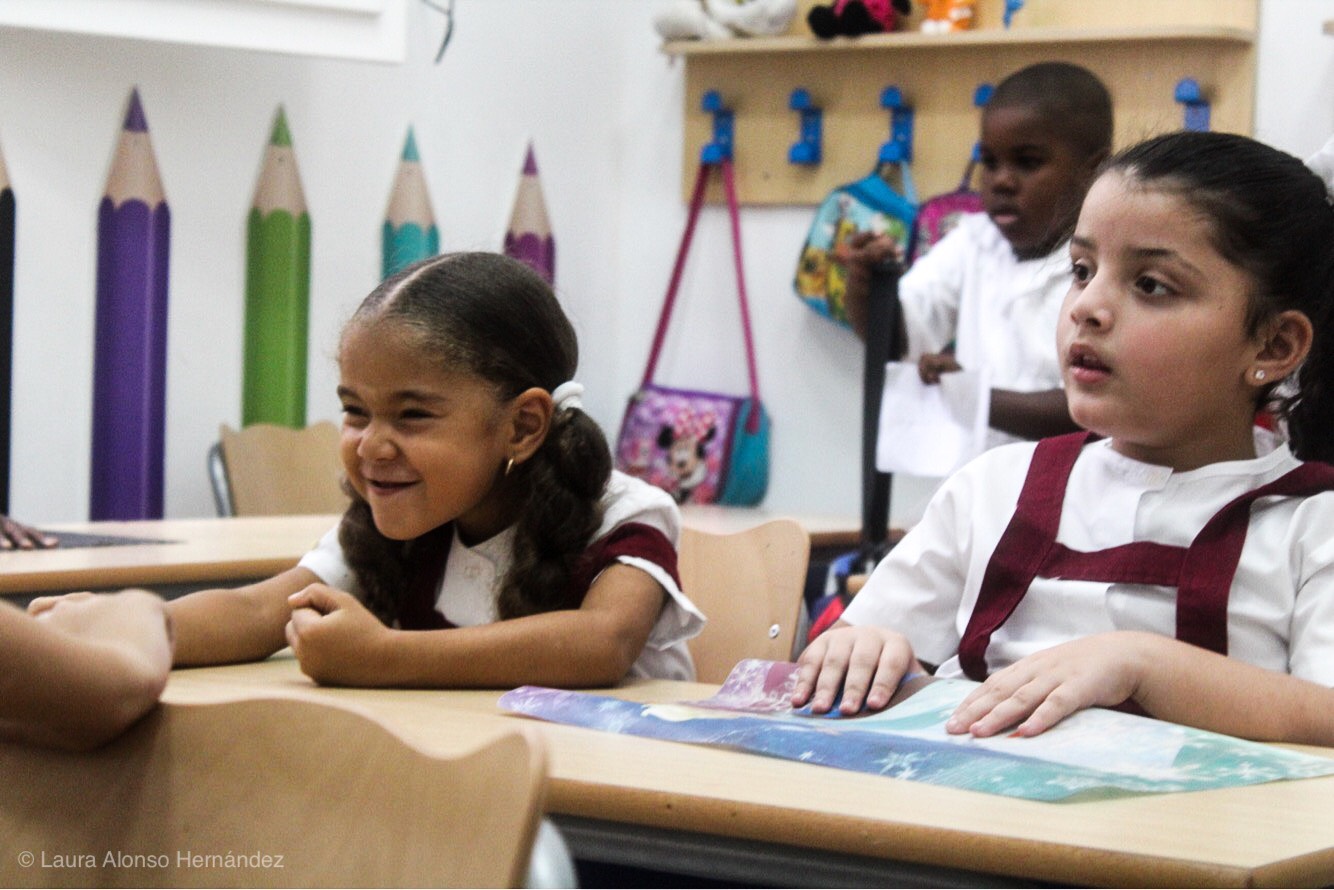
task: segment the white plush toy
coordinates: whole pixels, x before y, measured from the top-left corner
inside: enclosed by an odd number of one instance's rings
[[[655,30],[666,40],[680,40],[693,39],[710,40],[752,36],[770,36],[786,32],[796,14],[797,0],[673,0],[654,19]]]

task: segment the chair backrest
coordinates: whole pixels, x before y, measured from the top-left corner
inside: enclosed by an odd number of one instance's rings
[[[321,421],[300,430],[271,424],[252,424],[238,431],[223,424],[220,429],[219,450],[225,470],[226,499],[214,493],[221,512],[229,502],[232,515],[242,516],[340,513],[347,507],[348,499],[341,487],[343,470],[339,454],[339,430],[331,421]]]
[[[449,760],[422,753],[364,713],[325,703],[287,699],[249,699],[218,704],[163,704],[119,739],[92,753],[75,754],[0,742],[0,833],[10,850],[0,860],[0,886],[496,886],[517,886],[523,881],[539,823],[546,779],[544,753],[539,736],[522,731],[501,735],[482,747]]]
[[[793,519],[776,519],[740,533],[716,534],[689,528],[683,530],[678,561],[683,590],[709,619],[702,633],[688,643],[700,682],[721,683],[738,661],[750,657],[784,662],[791,660],[801,612],[810,546],[809,534]]]

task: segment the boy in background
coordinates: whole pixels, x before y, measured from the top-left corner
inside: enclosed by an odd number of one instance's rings
[[[1069,432],[1076,428],[1067,409],[1054,340],[1059,308],[1071,282],[1071,266],[1066,245],[1085,192],[1111,148],[1113,115],[1110,96],[1103,83],[1087,69],[1066,62],[1043,62],[1016,71],[998,85],[983,110],[980,136],[981,190],[985,212],[967,215],[905,273],[898,284],[906,361],[916,361],[923,383],[939,383],[940,375],[965,368],[988,371],[991,384],[988,446]],[[854,330],[865,339],[870,271],[896,251],[892,239],[863,233],[852,241],[845,301]]]

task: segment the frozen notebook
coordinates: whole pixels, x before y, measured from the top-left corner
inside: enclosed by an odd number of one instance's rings
[[[717,694],[706,700],[667,704],[643,704],[605,696],[528,686],[505,693],[498,704],[506,710],[550,721],[607,731],[732,749],[837,768],[1039,801],[1065,801],[1136,794],[1202,790],[1334,774],[1334,760],[1114,711],[1096,708],[1076,713],[1040,736],[976,738],[946,734],[942,726],[959,702],[976,682],[922,677],[906,682],[887,710],[852,717],[816,716],[788,704],[796,678],[796,664],[748,660],[739,662]]]

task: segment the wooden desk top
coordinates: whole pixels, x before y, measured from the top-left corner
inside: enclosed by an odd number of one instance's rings
[[[163,699],[186,704],[265,695],[328,699],[376,714],[412,744],[433,752],[456,754],[522,720],[544,737],[550,758],[549,812],[671,830],[699,832],[821,850],[994,873],[1029,880],[1113,886],[1266,886],[1328,885],[1334,881],[1334,777],[1201,792],[1142,796],[1076,803],[1045,803],[1012,799],[726,751],[532,721],[496,710],[497,691],[346,690],[318,688],[303,676],[289,654],[257,664],[174,671]],[[716,687],[652,680],[626,686],[610,694],[639,701],[681,701],[707,697]]]
[[[0,595],[174,584],[238,582],[271,576],[292,567],[339,518],[334,515],[220,518],[85,523],[42,526],[56,532],[67,531],[142,538],[171,543],[159,543],[0,552]]]
[[[293,566],[340,518],[336,515],[216,518],[56,524],[42,527],[52,530],[149,539],[168,543],[63,548],[35,551],[0,551],[0,595],[143,586],[237,583],[271,576]],[[784,515],[756,508],[740,508],[687,506],[682,512],[685,525],[717,533],[735,533]],[[792,516],[811,532],[813,546],[856,546],[859,534],[857,521],[829,516]]]

